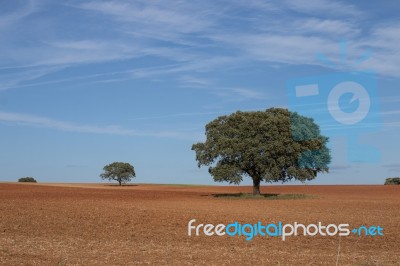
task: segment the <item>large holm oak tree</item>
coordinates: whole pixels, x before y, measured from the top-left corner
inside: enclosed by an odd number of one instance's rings
[[[134,168],[131,164],[122,162],[115,162],[108,165],[104,166],[103,170],[105,171],[99,176],[103,179],[113,180],[118,181],[118,182],[120,186],[124,183],[128,182],[132,179],[131,178],[135,177],[135,173]]]
[[[294,180],[306,181],[314,179],[319,172],[328,172],[328,165],[331,160],[330,152],[327,146],[328,138],[321,135],[319,127],[312,118],[308,118],[281,108],[270,108],[265,111],[243,112],[239,111],[230,115],[221,116],[206,125],[206,142],[194,144],[192,148],[196,153],[196,158],[199,167],[203,166],[209,166],[209,172],[213,177],[215,181],[239,184],[245,175],[253,179],[253,194],[260,195],[260,181],[273,182],[284,182]]]

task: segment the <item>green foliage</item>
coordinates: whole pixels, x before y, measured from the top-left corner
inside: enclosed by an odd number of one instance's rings
[[[36,183],[38,182],[34,179],[36,178],[30,177],[22,177],[24,178],[20,178],[19,177],[18,182],[29,182]]]
[[[386,178],[385,183],[383,184],[388,185],[400,185],[400,177],[394,177],[392,178]]]
[[[118,181],[120,186],[123,183],[129,182],[135,175],[134,167],[128,163],[119,162],[115,162],[105,166],[103,169],[105,171],[99,176],[103,179],[113,180]]]
[[[254,194],[259,194],[259,187],[260,181],[273,182],[284,182],[294,180],[306,181],[314,179],[319,172],[328,172],[331,159],[329,150],[326,146],[328,139],[320,134],[319,126],[314,123],[313,119],[305,117],[281,108],[272,108],[265,111],[247,112],[239,111],[230,115],[221,116],[206,125],[206,142],[194,144],[192,148],[196,153],[197,166],[209,166],[209,172],[213,177],[215,181],[239,184],[245,176],[253,178]]]

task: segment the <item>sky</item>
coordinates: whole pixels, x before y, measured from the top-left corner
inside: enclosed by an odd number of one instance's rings
[[[204,126],[216,117],[239,111],[263,110],[273,107],[284,107],[315,118],[320,123],[322,133],[330,138],[332,161],[329,174],[320,175],[308,184],[382,184],[387,177],[398,176],[400,171],[398,131],[400,127],[398,86],[400,79],[400,6],[394,1],[332,1],[324,0],[264,1],[260,0],[150,1],[98,1],[0,0],[0,181],[15,181],[20,177],[33,176],[40,182],[102,182],[99,176],[104,165],[116,161],[130,162],[136,169],[135,183],[153,183],[215,184],[206,167],[198,169],[192,144],[205,140]],[[336,121],[325,124],[318,116],[329,117],[329,83],[335,75],[337,82],[353,80],[370,92],[370,111],[364,120],[350,127]],[[292,89],[302,82],[321,84],[321,92],[317,98],[295,98]],[[352,99],[343,94],[339,103],[344,112],[351,113],[364,103],[365,98]],[[356,151],[361,159],[372,149],[357,148],[356,141],[374,148],[374,160],[364,161],[348,157]],[[360,73],[367,73],[368,80],[358,79]],[[241,184],[250,184],[249,177]],[[318,110],[311,107],[317,102]]]

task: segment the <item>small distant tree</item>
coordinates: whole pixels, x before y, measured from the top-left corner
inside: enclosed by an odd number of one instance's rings
[[[20,178],[19,177],[18,182],[29,182],[36,183],[38,182],[34,179],[36,178],[30,177],[22,177],[24,178]]]
[[[115,162],[105,166],[103,169],[105,171],[99,176],[103,179],[113,180],[118,182],[120,186],[124,183],[129,182],[135,175],[134,167],[131,164],[122,162]]]
[[[394,177],[392,178],[386,178],[385,183],[383,184],[388,185],[400,185],[400,177]]]

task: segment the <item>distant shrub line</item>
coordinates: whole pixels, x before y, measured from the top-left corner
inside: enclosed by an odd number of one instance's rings
[[[36,183],[38,182],[34,179],[36,178],[30,177],[22,177],[24,178],[20,178],[19,177],[18,182],[27,182]]]
[[[387,185],[400,185],[400,177],[394,177],[392,178],[388,178],[386,179],[384,184]]]

